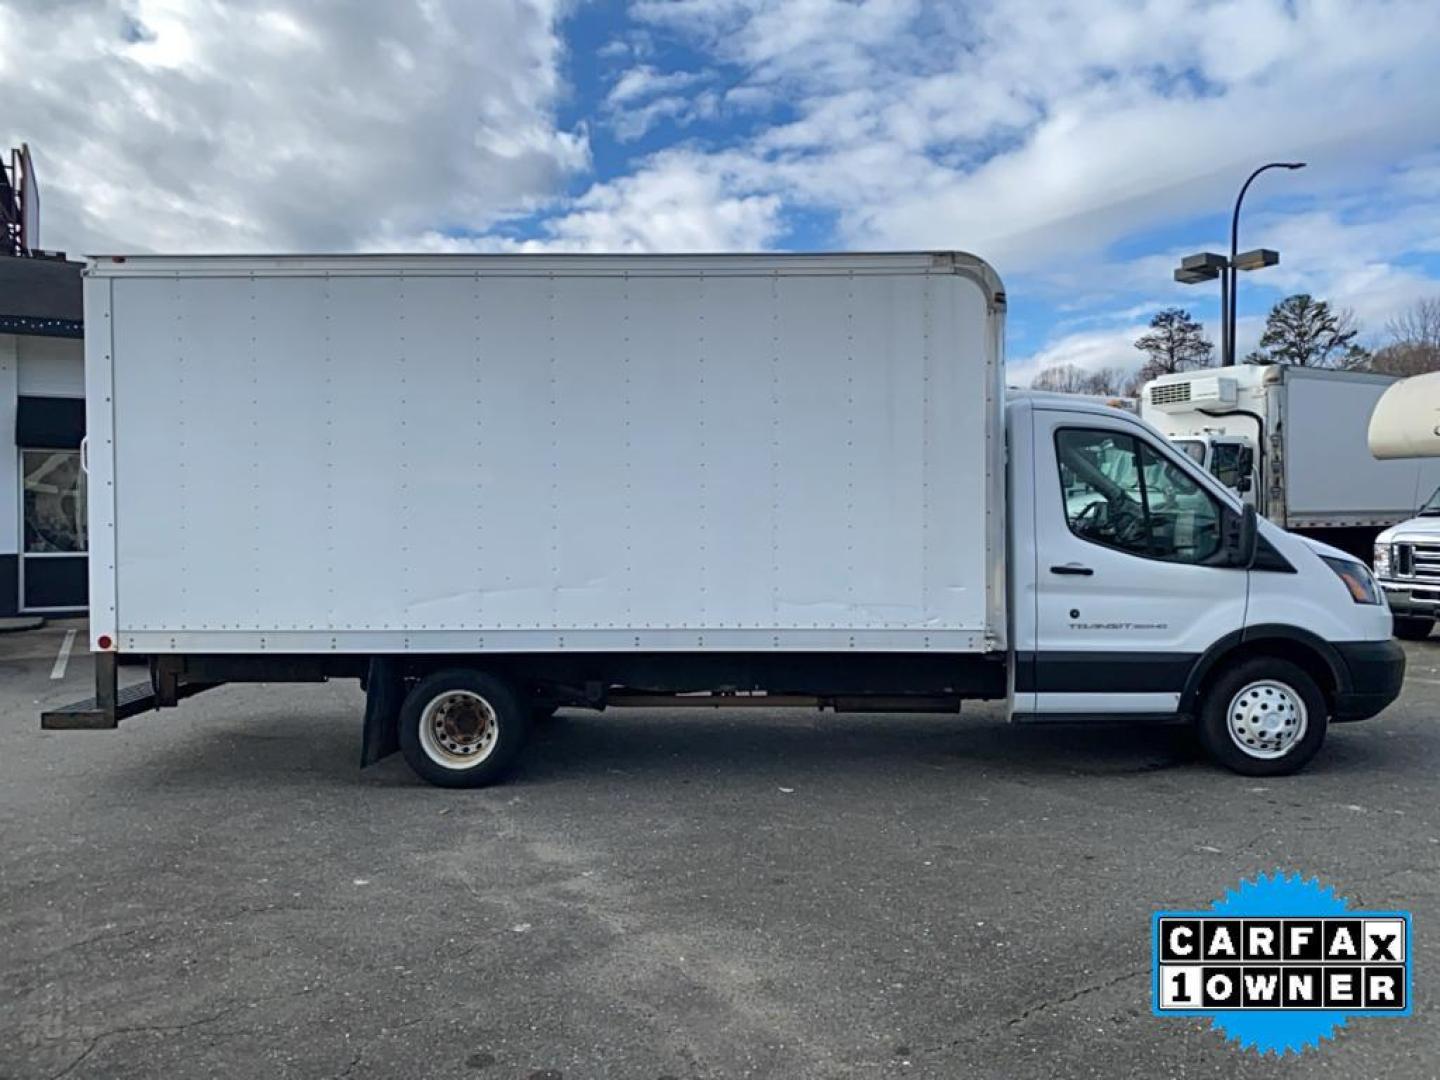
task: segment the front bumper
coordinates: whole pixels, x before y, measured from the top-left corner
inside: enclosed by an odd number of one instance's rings
[[[1338,722],[1363,720],[1378,714],[1399,696],[1402,689],[1406,662],[1404,650],[1394,638],[1380,641],[1336,642],[1335,647],[1344,668],[1335,700],[1333,719]]]
[[[1440,586],[1423,586],[1410,582],[1401,582],[1389,580],[1380,580],[1379,582],[1392,612],[1396,615],[1404,617],[1440,617]]]

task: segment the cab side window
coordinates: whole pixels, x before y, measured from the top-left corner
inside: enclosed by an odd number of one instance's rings
[[[1137,437],[1121,432],[1097,429],[1061,429],[1055,436],[1065,517],[1072,532],[1083,540],[1148,558],[1185,563],[1204,563],[1217,554],[1221,544],[1221,508],[1215,500],[1183,471]]]
[[[1213,464],[1211,470],[1215,477],[1228,487],[1243,492],[1249,488],[1249,479],[1253,466],[1253,451],[1248,447],[1235,444],[1222,444],[1214,446]]]

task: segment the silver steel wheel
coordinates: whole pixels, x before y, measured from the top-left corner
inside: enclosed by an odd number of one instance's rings
[[[425,706],[419,724],[420,744],[426,755],[437,764],[447,769],[464,770],[476,767],[490,756],[498,743],[499,724],[494,707],[482,696],[472,691],[456,689],[440,693]]]
[[[1231,699],[1227,712],[1228,732],[1235,746],[1250,757],[1267,760],[1284,757],[1304,738],[1308,724],[1307,709],[1301,696],[1290,686],[1274,680],[1261,680],[1246,685]]]

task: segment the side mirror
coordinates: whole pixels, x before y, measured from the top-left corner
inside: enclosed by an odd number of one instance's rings
[[[1244,475],[1239,477],[1235,485],[1235,490],[1242,495],[1248,493],[1252,487],[1252,478],[1248,475]]]
[[[1258,548],[1259,535],[1257,514],[1253,505],[1246,503],[1243,508],[1235,538],[1235,549],[1232,556],[1232,565],[1248,569],[1253,566]]]

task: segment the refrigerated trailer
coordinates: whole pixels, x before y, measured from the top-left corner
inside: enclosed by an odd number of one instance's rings
[[[1381,374],[1280,365],[1243,364],[1221,369],[1207,369],[1162,376],[1148,383],[1141,392],[1141,414],[1268,518],[1286,529],[1310,535],[1367,560],[1378,532],[1410,517],[1440,484],[1440,461],[1375,459],[1366,441],[1373,409],[1395,377]]]
[[[862,255],[594,256],[95,257],[85,281],[92,648],[96,655],[97,698],[43,716],[46,728],[104,726],[226,683],[361,679],[366,690],[362,764],[399,747],[419,776],[451,787],[491,783],[513,763],[531,723],[560,707],[809,705],[840,710],[957,712],[963,699],[1001,700],[1015,720],[1193,721],[1219,761],[1250,774],[1295,770],[1318,749],[1329,721],[1370,717],[1397,695],[1404,661],[1389,633],[1389,614],[1363,565],[1269,525],[1139,418],[1094,402],[1002,394],[1004,292],[992,269],[968,254],[938,253]],[[114,673],[126,653],[149,658],[149,681],[121,692]]]

